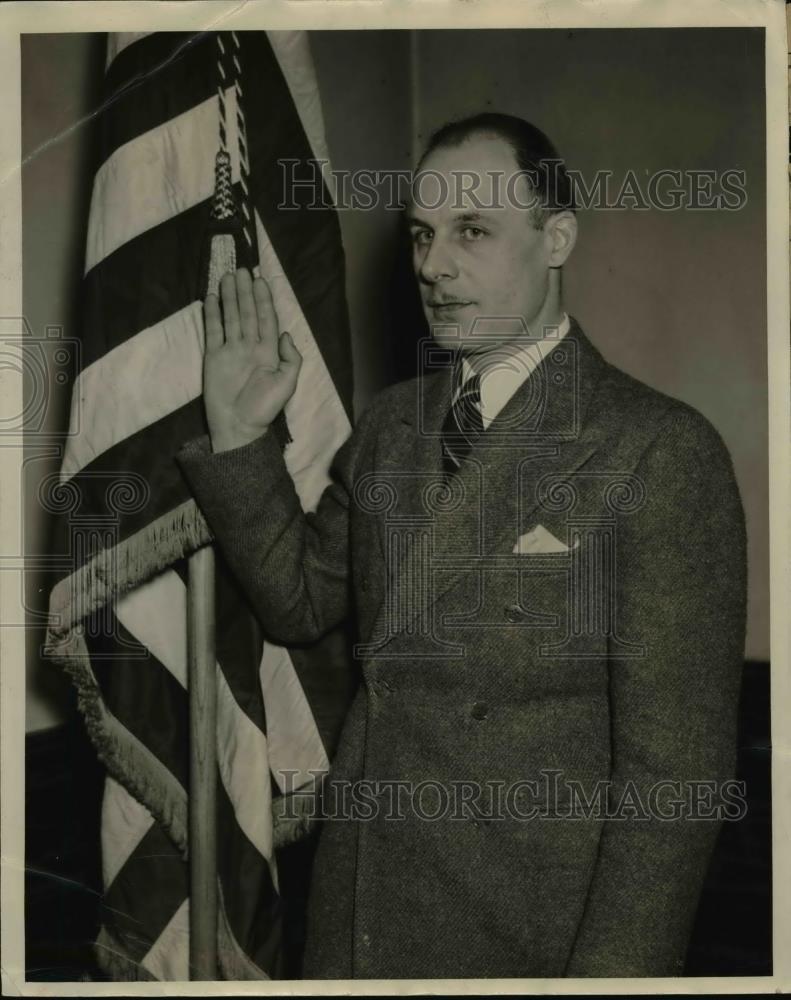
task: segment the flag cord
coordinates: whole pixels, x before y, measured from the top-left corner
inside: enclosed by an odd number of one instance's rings
[[[219,148],[216,160],[215,196],[211,215],[216,219],[229,219],[235,214],[236,207],[231,184],[231,159],[228,147],[228,92],[233,89],[235,103],[236,137],[239,162],[239,180],[241,195],[242,228],[248,251],[252,254],[254,245],[253,232],[253,217],[250,192],[250,169],[242,77],[240,40],[236,32],[230,32],[231,46],[227,46],[219,31],[216,35],[217,45],[217,88],[219,111],[218,128]]]

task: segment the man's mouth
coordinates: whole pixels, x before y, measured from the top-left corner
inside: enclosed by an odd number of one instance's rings
[[[436,312],[451,311],[465,307],[472,304],[472,302],[465,300],[428,300],[428,306]]]

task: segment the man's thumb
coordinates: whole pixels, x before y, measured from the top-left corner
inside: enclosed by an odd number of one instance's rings
[[[291,337],[290,333],[284,330],[279,339],[279,350],[281,361],[288,366],[299,366],[302,361],[302,357]]]

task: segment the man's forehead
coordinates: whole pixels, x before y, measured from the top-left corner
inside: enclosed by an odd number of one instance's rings
[[[471,137],[456,145],[438,148],[427,154],[416,173],[407,210],[411,217],[440,216],[444,218],[462,213],[478,212],[481,216],[495,216],[514,203],[514,198],[508,196],[509,192],[522,194],[529,185],[519,168],[511,145],[498,136],[481,135]]]
[[[481,207],[470,204],[456,204],[450,198],[442,204],[436,205],[432,202],[428,204],[422,204],[413,200],[406,205],[406,216],[408,223],[435,225],[448,222],[462,224],[496,224],[498,219],[502,217],[504,211],[503,207],[492,208],[488,207]]]

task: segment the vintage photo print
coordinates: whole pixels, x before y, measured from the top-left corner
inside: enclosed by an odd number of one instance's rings
[[[788,789],[789,344],[787,39],[783,4],[510,3],[290,4],[13,4],[0,11],[4,151],[0,211],[0,349],[3,991],[9,995],[425,993],[752,992],[787,988]]]

